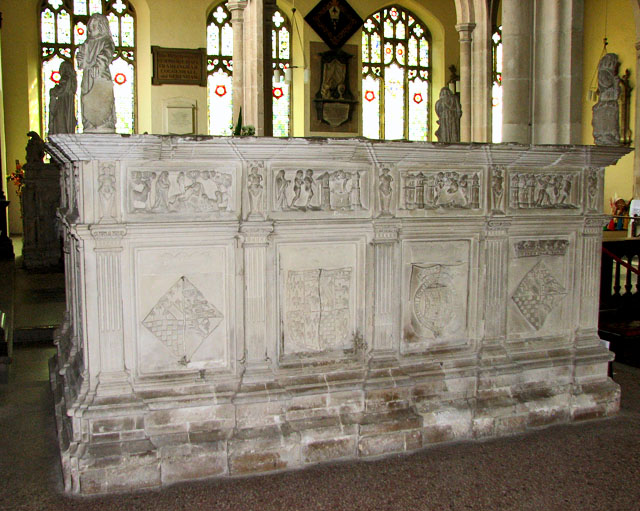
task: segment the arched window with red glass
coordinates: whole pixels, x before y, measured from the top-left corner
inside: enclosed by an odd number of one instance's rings
[[[226,6],[226,2],[218,5],[209,13],[207,21],[207,62],[208,84],[208,126],[210,135],[230,135],[234,121],[233,116],[233,86],[232,82],[233,64],[233,31],[231,21],[231,14]]]
[[[409,11],[395,5],[384,8],[368,17],[362,31],[362,81],[363,133],[365,137],[376,139],[392,139],[431,140],[430,119],[431,91],[431,36],[425,24]]]
[[[286,137],[290,135],[290,128],[291,80],[291,32],[288,18],[277,8],[272,17],[272,55],[273,69],[280,73],[273,73],[275,77],[272,90],[273,102],[273,137]]]
[[[78,48],[86,39],[86,27],[90,16],[97,13],[107,15],[115,46],[114,59],[110,66],[114,84],[114,92],[116,107],[116,133],[135,133],[135,85],[136,41],[135,10],[128,0],[42,0],[39,13],[40,24],[42,125],[43,133],[48,133],[50,91],[59,81],[59,70],[63,60],[75,62],[74,58]],[[78,122],[78,133],[83,131],[82,125],[81,104],[79,100],[82,71],[76,67],[78,78],[78,90],[76,98],[76,106]]]

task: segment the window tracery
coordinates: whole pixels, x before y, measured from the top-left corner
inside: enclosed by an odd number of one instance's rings
[[[430,126],[431,83],[430,42],[431,36],[425,24],[410,12],[398,6],[388,6],[370,16],[365,22],[362,33],[362,73],[363,135],[368,138],[381,139],[394,139],[427,140],[431,139]]]

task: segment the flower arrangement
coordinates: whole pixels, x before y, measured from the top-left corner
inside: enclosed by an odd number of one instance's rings
[[[16,188],[16,194],[20,197],[22,193],[22,190],[24,186],[24,171],[21,164],[20,164],[19,160],[16,160],[16,169],[12,173],[7,176],[7,180],[12,182]]]

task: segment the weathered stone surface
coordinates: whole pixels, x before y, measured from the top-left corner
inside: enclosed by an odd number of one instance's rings
[[[65,487],[70,492],[91,493],[150,487],[193,478],[249,474],[289,469],[330,460],[374,456],[410,451],[435,443],[510,434],[555,423],[613,415],[619,407],[619,390],[606,376],[610,356],[596,337],[601,217],[585,190],[584,173],[607,167],[628,149],[568,146],[450,145],[334,139],[211,138],[101,135],[52,135],[49,148],[62,170],[62,218],[68,299],[65,323],[57,335],[58,354],[51,373]]]

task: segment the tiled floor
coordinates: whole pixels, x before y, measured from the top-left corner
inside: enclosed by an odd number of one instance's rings
[[[89,498],[70,497],[63,494],[51,393],[48,381],[47,359],[56,352],[51,343],[16,343],[13,371],[8,384],[0,386],[0,510],[32,511],[49,510],[251,510],[260,511],[283,510],[309,511],[330,510],[483,510],[520,510],[640,511],[640,369],[615,364],[614,378],[622,387],[622,411],[613,419],[547,428],[527,434],[486,441],[439,445],[414,454],[364,462],[333,463],[299,471],[248,478],[202,481],[171,486],[162,490]],[[46,324],[58,314],[59,285],[54,279],[26,276],[28,281],[17,295],[28,302],[15,304],[19,313],[34,316],[20,319],[22,325]],[[41,295],[35,282],[45,282]]]

